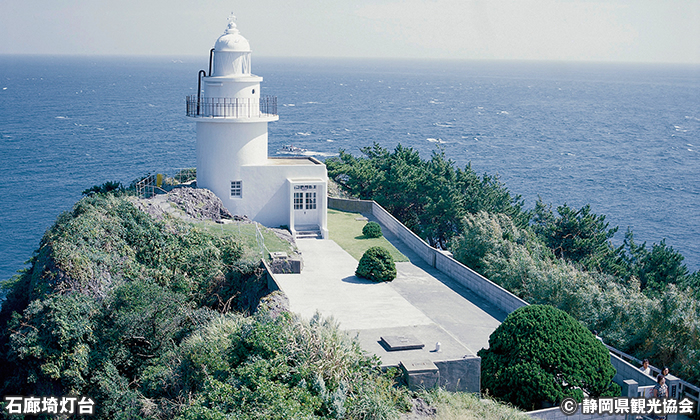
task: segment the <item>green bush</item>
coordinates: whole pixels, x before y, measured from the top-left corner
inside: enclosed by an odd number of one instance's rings
[[[565,312],[547,305],[531,305],[522,307],[511,313],[489,338],[489,348],[480,350],[482,374],[482,388],[495,397],[527,410],[539,409],[544,401],[557,405],[566,397],[572,397],[581,403],[584,393],[596,399],[601,396],[619,396],[620,388],[611,381],[616,372],[611,363],[608,350],[594,335]]]
[[[362,230],[363,235],[369,238],[378,238],[382,236],[382,232],[381,227],[378,223],[372,221],[368,221],[365,225]]]
[[[363,277],[377,282],[390,281],[394,280],[396,277],[396,267],[392,256],[387,250],[381,247],[372,247],[365,252],[360,260],[355,274],[359,277]]]
[[[125,188],[120,182],[114,181],[109,181],[99,185],[95,185],[90,188],[83,191],[81,195],[88,196],[94,194],[103,194],[112,193],[116,194],[125,192]]]

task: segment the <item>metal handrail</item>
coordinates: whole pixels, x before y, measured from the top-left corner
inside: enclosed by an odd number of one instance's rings
[[[222,98],[218,97],[210,98],[208,97],[200,98],[196,95],[191,95],[186,97],[186,115],[190,117],[214,117],[237,118],[257,118],[273,116],[277,116],[277,97],[273,96],[261,96],[259,99],[255,98]]]

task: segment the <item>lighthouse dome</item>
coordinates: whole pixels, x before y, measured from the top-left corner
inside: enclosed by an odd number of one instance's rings
[[[228,26],[223,35],[218,38],[215,45],[215,51],[224,52],[250,52],[250,45],[247,39],[241,35],[234,21],[235,17],[232,16],[229,20]]]

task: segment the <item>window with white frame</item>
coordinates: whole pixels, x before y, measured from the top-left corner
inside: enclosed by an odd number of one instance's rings
[[[316,192],[307,192],[306,195],[306,210],[312,210],[316,209]]]
[[[240,181],[231,181],[230,186],[230,197],[233,198],[242,198],[242,181],[238,180]]]
[[[301,210],[303,209],[304,199],[304,193],[302,192],[295,192],[294,195],[294,209],[297,210]]]

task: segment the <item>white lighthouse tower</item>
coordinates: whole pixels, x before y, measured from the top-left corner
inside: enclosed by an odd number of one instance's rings
[[[233,214],[244,215],[267,226],[287,226],[295,236],[301,232],[326,238],[328,233],[326,210],[327,172],[324,164],[312,157],[282,158],[269,158],[267,123],[278,120],[276,97],[260,96],[260,85],[262,78],[251,73],[251,51],[249,43],[240,33],[235,22],[235,16],[230,15],[228,27],[210,52],[208,73],[203,70],[199,72],[197,95],[187,96],[187,115],[195,119],[197,136],[197,186],[212,190]]]

